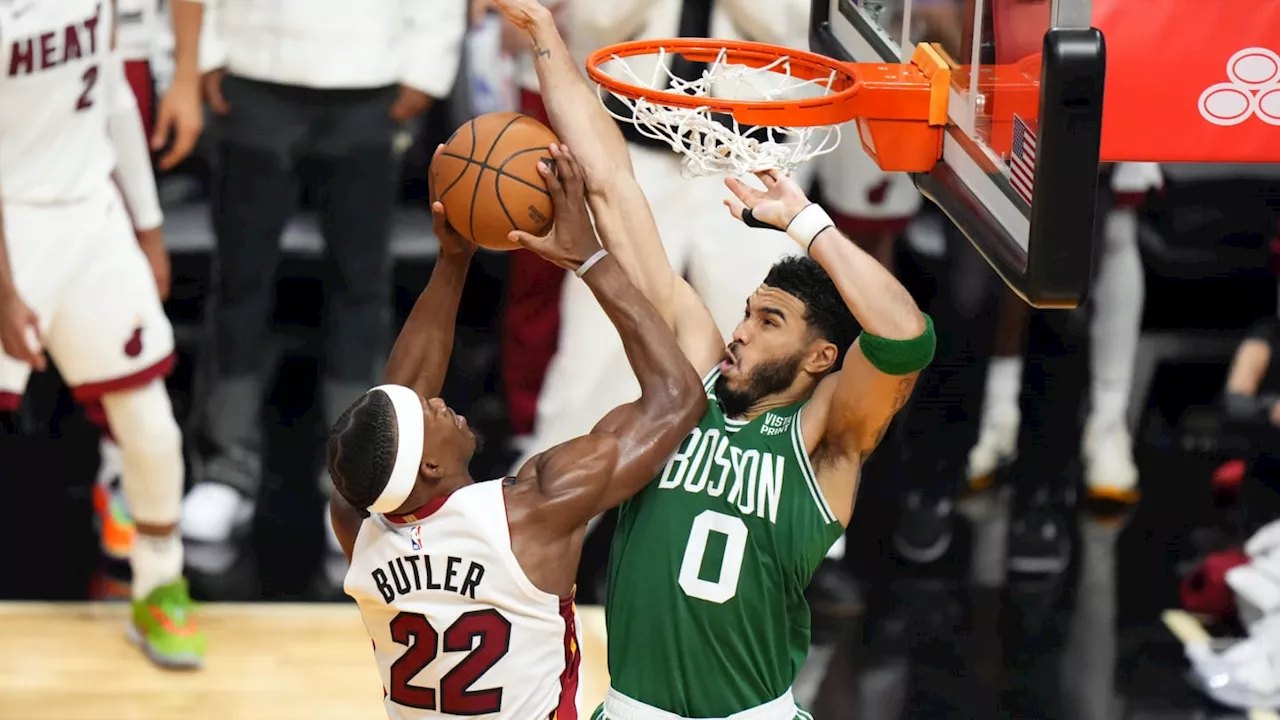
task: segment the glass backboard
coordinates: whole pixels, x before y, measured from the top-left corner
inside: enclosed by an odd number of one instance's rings
[[[931,172],[915,175],[918,188],[944,210],[1016,292],[1034,306],[1068,308],[1082,302],[1091,276],[1105,59],[1102,35],[1090,27],[1090,0],[813,0],[810,38],[811,50],[849,62],[909,63],[917,43],[931,43],[951,67],[952,83],[941,159]]]

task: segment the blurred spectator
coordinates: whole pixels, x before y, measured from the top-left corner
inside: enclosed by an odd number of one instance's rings
[[[135,96],[144,127],[149,137],[154,130],[155,107],[155,89],[150,60],[157,28],[158,4],[155,0],[118,0],[117,7],[118,18],[117,37],[117,47],[124,59],[126,77]]]
[[[168,8],[173,34],[173,75],[168,89],[162,97],[153,115],[151,102],[144,109],[144,116],[151,139],[152,150],[160,153],[157,160],[159,168],[166,171],[172,169],[188,157],[194,149],[203,129],[199,67],[199,45],[203,14],[202,0],[168,0]],[[136,4],[147,27],[153,31],[148,34],[146,51],[149,57],[155,35],[153,19],[158,0],[119,0],[122,16],[127,5]],[[140,37],[137,52],[142,52]],[[146,74],[151,78],[150,66]]]
[[[989,365],[979,436],[969,455],[968,474],[971,489],[984,489],[997,469],[1013,460],[1021,448],[1031,447],[1038,456],[1019,467],[1018,512],[1025,516],[1013,520],[1010,550],[1010,566],[1029,573],[1060,572],[1068,560],[1067,531],[1056,508],[1070,497],[1075,481],[1068,469],[1073,456],[1064,449],[1079,435],[1085,485],[1092,500],[1128,506],[1138,500],[1138,472],[1134,461],[1128,413],[1144,298],[1144,275],[1138,248],[1138,207],[1150,192],[1163,186],[1159,166],[1151,163],[1121,163],[1103,178],[1110,201],[1104,207],[1089,318],[1089,384],[1091,389],[1088,419],[1081,433],[1073,418],[1075,401],[1066,402],[1054,388],[1070,385],[1067,355],[1077,355],[1085,340],[1072,317],[1036,316],[1035,376],[1023,383],[1023,338],[1030,309],[1007,291],[997,330],[995,354]],[[1034,417],[1023,417],[1018,400],[1024,394]],[[1034,437],[1018,437],[1024,424]]]
[[[119,0],[117,4],[116,45],[124,61],[125,77],[134,96],[145,133],[149,138],[154,133],[156,113],[155,80],[150,64],[158,31],[159,0]],[[86,415],[103,430],[99,448],[100,462],[93,494],[101,547],[108,557],[123,559],[129,556],[135,536],[135,526],[127,510],[122,481],[124,468],[121,450],[106,427],[105,412],[100,403],[86,403]],[[191,123],[174,119],[175,144],[170,152],[182,151],[182,157],[175,156],[174,164],[189,152],[201,130],[198,92],[192,98],[197,121],[192,128]],[[187,28],[177,28],[174,53],[183,72],[195,75],[198,33],[184,32]],[[190,24],[193,7],[198,21],[203,6],[188,0],[174,0],[173,16],[175,25]],[[166,95],[171,116],[187,114],[179,107],[183,104],[181,83],[176,82]]]
[[[1090,375],[1091,379],[1090,412],[1082,444],[1086,483],[1092,494],[1129,504],[1137,499],[1137,475],[1127,417],[1135,357],[1143,307],[1144,279],[1138,248],[1138,208],[1149,192],[1163,185],[1159,166],[1151,163],[1121,163],[1109,176],[1113,206],[1104,214],[1102,238],[1092,294]],[[979,485],[1001,464],[1010,460],[1016,447],[1020,416],[1017,400],[1022,389],[1021,338],[1028,310],[1023,302],[1009,294],[1001,320],[996,356],[990,361],[980,437],[970,455],[970,480]]]
[[[435,99],[448,95],[456,77],[467,9],[464,0],[403,0],[365,4],[326,0],[206,0],[200,58],[205,98],[217,117],[218,140],[212,210],[219,275],[219,305],[216,312],[217,378],[208,418],[208,435],[217,452],[184,503],[183,532],[188,539],[209,542],[227,541],[237,523],[249,519],[262,477],[260,411],[263,399],[263,351],[272,310],[281,234],[300,194],[294,164],[305,155],[318,169],[321,226],[328,252],[328,346],[321,400],[329,422],[375,382],[390,330],[390,232],[398,164],[393,142],[400,125],[428,111]],[[328,496],[328,476],[322,472],[322,491]]]
[[[1226,384],[1225,408],[1229,418],[1252,443],[1253,456],[1241,490],[1244,529],[1247,534],[1280,517],[1280,352],[1280,318],[1269,317],[1254,326],[1240,344],[1233,359]]]
[[[521,249],[510,253],[510,265],[501,330],[503,388],[508,406],[509,429],[519,443],[527,440],[534,430],[539,395],[549,363],[556,350],[560,318],[560,296],[565,274],[563,270],[530,251]],[[543,105],[526,38],[503,21],[503,48],[518,61],[515,80],[518,88],[520,112],[550,124]],[[563,9],[570,0],[543,0],[543,4],[552,9],[564,34]],[[482,0],[475,3],[475,8],[487,8],[490,4]]]

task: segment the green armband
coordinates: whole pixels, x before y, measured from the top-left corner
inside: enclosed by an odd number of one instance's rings
[[[933,360],[936,347],[936,337],[932,318],[925,312],[925,330],[917,337],[905,340],[886,339],[866,332],[861,333],[858,341],[861,351],[873,367],[888,375],[905,375],[922,370]]]

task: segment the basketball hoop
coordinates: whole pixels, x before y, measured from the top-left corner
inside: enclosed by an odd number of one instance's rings
[[[941,127],[946,121],[946,84],[950,79],[943,63],[932,78],[919,65],[847,64],[821,55],[763,43],[681,38],[633,41],[604,47],[588,56],[587,73],[598,85],[603,103],[608,91],[626,107],[624,114],[604,105],[617,120],[632,123],[643,135],[663,142],[685,155],[684,174],[694,176],[747,173],[770,169],[789,173],[804,162],[833,150],[841,139],[841,124],[858,118],[864,146],[876,157],[874,132],[866,132],[864,121],[895,122],[888,145],[897,145],[885,159],[897,170],[928,170],[939,156]],[[670,68],[675,55],[695,63],[707,63],[699,79],[675,77]],[[945,82],[936,94],[939,78]]]

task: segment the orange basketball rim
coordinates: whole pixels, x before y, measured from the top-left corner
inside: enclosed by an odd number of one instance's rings
[[[591,54],[585,63],[589,77],[634,109],[638,107],[692,111],[707,118],[725,114],[743,126],[798,129],[836,126],[856,119],[862,146],[885,171],[927,172],[935,165],[941,153],[942,131],[946,127],[951,68],[934,49],[921,43],[909,64],[846,63],[818,54],[764,43],[713,39],[675,38],[633,41],[604,47]],[[728,98],[711,96],[710,92],[672,92],[665,82],[646,82],[628,68],[627,61],[645,57],[680,56],[691,62],[750,69],[784,77],[817,90],[806,97]],[[643,126],[636,118],[622,118]]]

